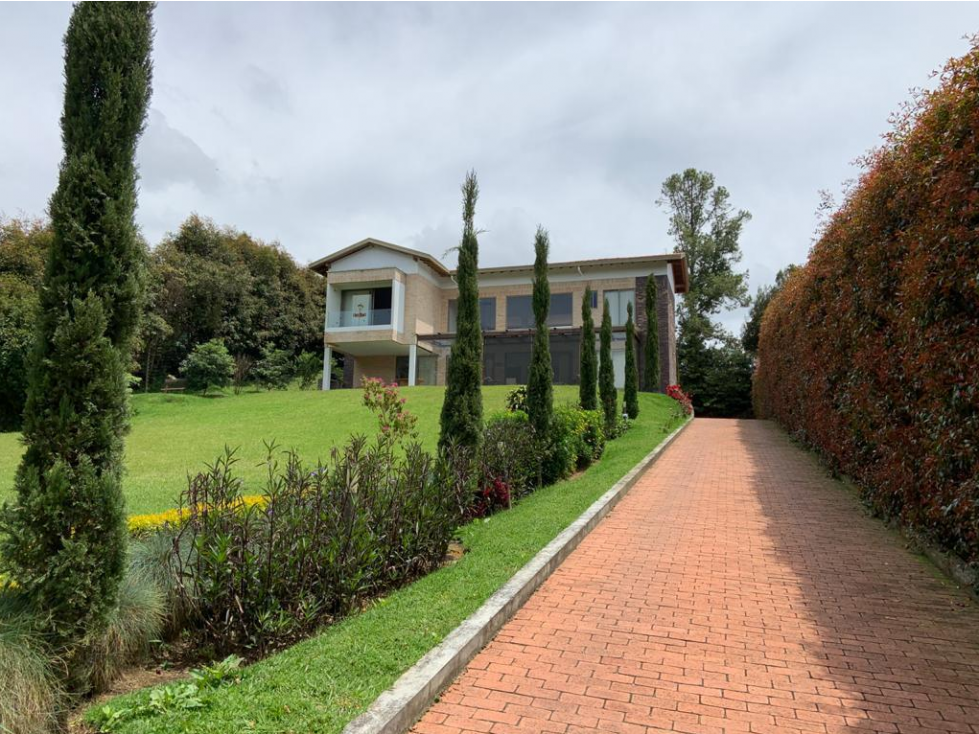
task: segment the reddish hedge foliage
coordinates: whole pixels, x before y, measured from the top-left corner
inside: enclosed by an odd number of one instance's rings
[[[805,267],[795,273],[768,307],[762,321],[754,394],[756,413],[773,418],[824,455],[834,468],[854,478],[881,513],[901,520],[972,563],[979,563],[979,186],[979,45],[971,53],[945,67],[938,90],[922,94],[902,113],[882,148],[868,155],[861,180],[825,228]]]

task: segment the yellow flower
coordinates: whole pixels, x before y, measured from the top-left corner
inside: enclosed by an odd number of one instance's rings
[[[157,531],[167,526],[177,527],[190,513],[188,508],[178,509],[174,508],[162,512],[137,515],[128,518],[128,528],[131,535],[137,537],[147,535]],[[242,508],[264,505],[267,501],[264,495],[251,495],[241,497],[238,502]]]

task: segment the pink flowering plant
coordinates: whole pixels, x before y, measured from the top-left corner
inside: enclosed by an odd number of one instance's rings
[[[364,405],[377,415],[379,426],[379,444],[393,446],[408,439],[417,440],[417,417],[405,409],[406,398],[399,395],[397,382],[386,384],[381,378],[365,378],[362,381]]]

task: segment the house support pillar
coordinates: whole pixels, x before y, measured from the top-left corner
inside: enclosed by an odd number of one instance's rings
[[[331,389],[332,357],[332,350],[329,345],[325,345],[324,348],[323,369],[322,386],[322,390],[326,391]]]
[[[408,386],[416,386],[417,350],[417,344],[414,343],[409,345],[408,366]]]

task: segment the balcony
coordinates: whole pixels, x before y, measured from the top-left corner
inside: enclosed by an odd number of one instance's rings
[[[330,311],[328,315],[327,326],[330,329],[344,328],[359,329],[381,326],[392,326],[392,309],[356,309],[354,310],[344,310]]]

